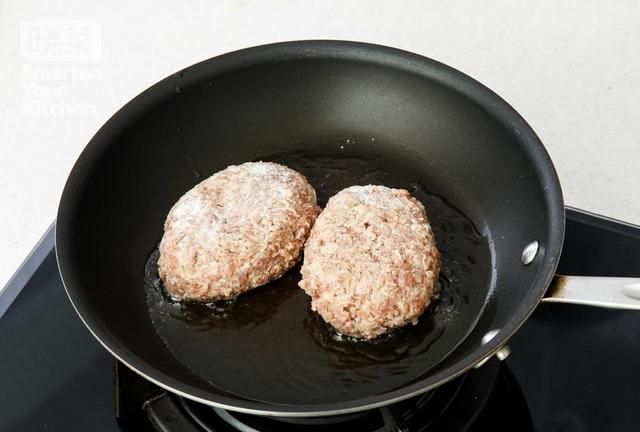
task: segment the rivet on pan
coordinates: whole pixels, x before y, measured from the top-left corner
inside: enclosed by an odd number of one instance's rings
[[[483,336],[481,341],[482,345],[484,345],[491,341],[497,334],[499,331],[499,329],[495,329],[489,331]]]
[[[474,365],[474,369],[478,369],[486,363],[494,356],[500,361],[504,361],[510,354],[511,352],[510,348],[506,345],[502,347],[493,355],[486,357]]]
[[[495,355],[498,359],[498,360],[503,361],[511,354],[511,351],[509,347],[505,345],[501,349],[497,351]]]
[[[526,265],[530,264],[534,259],[537,254],[539,248],[539,244],[538,241],[533,241],[525,246],[525,247],[522,254],[522,262],[525,266]]]

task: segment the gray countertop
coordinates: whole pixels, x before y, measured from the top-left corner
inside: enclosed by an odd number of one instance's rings
[[[357,40],[389,45],[420,53],[458,68],[492,88],[515,107],[538,133],[557,165],[567,204],[640,224],[640,9],[634,1],[448,2],[329,1],[312,3],[300,1],[242,1],[106,2],[71,0],[37,3],[9,0],[0,6],[0,170],[0,288],[6,282],[54,218],[60,193],[72,164],[90,137],[118,108],[149,85],[183,67],[224,52],[268,42],[312,38]]]

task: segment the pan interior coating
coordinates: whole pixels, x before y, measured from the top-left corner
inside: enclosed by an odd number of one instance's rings
[[[402,387],[421,378],[450,354],[472,330],[492,289],[492,254],[488,237],[480,234],[468,218],[442,199],[429,193],[418,178],[378,157],[366,158],[340,151],[345,147],[337,141],[335,155],[294,152],[261,158],[286,165],[305,175],[317,192],[319,206],[324,207],[328,198],[343,188],[353,185],[377,184],[406,189],[425,205],[442,257],[438,296],[421,317],[417,326],[410,325],[368,342],[341,338],[310,308],[308,296],[297,285],[300,279],[299,265],[266,286],[242,295],[232,303],[210,305],[172,302],[166,295],[157,271],[158,250],[152,253],[145,268],[145,289],[149,314],[156,330],[172,354],[191,371],[214,386],[247,399],[278,404],[338,403],[383,393]]]

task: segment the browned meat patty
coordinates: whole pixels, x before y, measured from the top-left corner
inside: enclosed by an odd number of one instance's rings
[[[169,212],[164,228],[165,232],[160,244],[159,273],[167,290],[174,298],[207,301],[230,299],[279,277],[296,263],[318,213],[315,191],[303,175],[287,167],[273,163],[257,162],[228,167],[200,183],[181,197]]]
[[[365,338],[374,338],[392,329],[411,323],[415,324],[430,302],[436,288],[440,265],[440,254],[423,205],[405,190],[376,186],[354,186],[343,190],[331,198],[312,229],[305,247],[301,286],[312,298],[312,309],[316,311],[341,334]]]

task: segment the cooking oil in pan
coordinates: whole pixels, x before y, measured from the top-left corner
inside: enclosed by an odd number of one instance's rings
[[[310,299],[297,285],[300,279],[299,264],[278,280],[244,294],[230,302],[207,304],[174,301],[166,295],[157,271],[158,250],[152,252],[145,269],[145,288],[150,317],[158,333],[174,356],[196,374],[219,388],[246,398],[273,403],[308,404],[348,401],[393,390],[419,379],[451,353],[473,328],[490,290],[491,255],[487,237],[480,235],[469,219],[442,199],[429,193],[417,179],[406,178],[385,166],[383,159],[296,153],[286,153],[263,159],[282,163],[304,174],[315,188],[320,206],[324,206],[330,196],[351,185],[376,184],[406,188],[425,205],[442,257],[438,294],[415,326],[410,325],[370,341],[341,337],[310,308]]]

